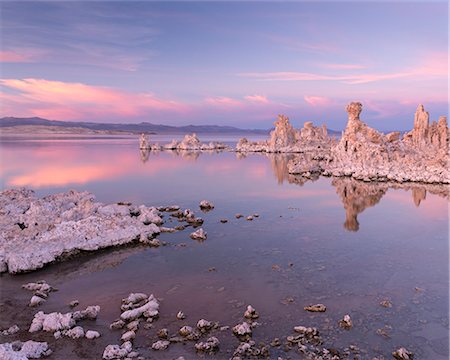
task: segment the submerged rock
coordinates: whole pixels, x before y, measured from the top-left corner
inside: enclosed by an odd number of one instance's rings
[[[20,329],[17,325],[13,325],[7,329],[0,331],[0,334],[4,336],[7,336],[15,334],[20,331]]]
[[[326,310],[326,306],[323,304],[316,304],[314,305],[306,306],[305,305],[304,310],[311,312],[325,312]]]

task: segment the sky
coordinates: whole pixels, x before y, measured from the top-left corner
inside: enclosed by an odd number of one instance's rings
[[[278,114],[286,114],[297,128],[307,121],[338,130],[345,128],[347,116],[344,106],[353,100],[363,103],[362,119],[379,130],[403,130],[412,128],[414,113],[419,103],[423,104],[433,120],[448,113],[448,1],[326,2],[322,1],[272,2],[237,2],[69,1],[1,1],[0,30],[0,116],[41,117],[53,120],[128,123],[148,122],[171,125],[204,124],[228,125],[244,128],[271,128]]]

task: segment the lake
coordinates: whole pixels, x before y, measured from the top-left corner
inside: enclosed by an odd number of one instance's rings
[[[157,353],[149,349],[159,329],[166,328],[173,334],[184,324],[194,326],[201,317],[231,327],[242,321],[246,305],[251,304],[259,313],[258,325],[253,329],[253,340],[267,344],[277,337],[284,341],[297,325],[318,327],[325,347],[337,349],[341,353],[354,344],[361,359],[392,358],[391,352],[402,346],[414,352],[416,359],[449,359],[449,265],[448,188],[440,185],[365,183],[346,178],[321,178],[308,180],[289,175],[286,166],[291,155],[237,154],[233,152],[158,152],[142,153],[138,148],[138,136],[41,136],[37,137],[17,136],[1,136],[0,143],[2,188],[30,187],[40,196],[72,189],[91,191],[98,201],[110,203],[119,201],[158,206],[175,204],[195,210],[205,221],[202,227],[209,233],[206,242],[196,242],[189,238],[190,230],[161,234],[160,239],[168,242],[168,246],[157,248],[130,246],[80,256],[28,274],[1,277],[1,329],[17,323],[22,330],[13,337],[0,337],[3,343],[12,339],[48,341],[54,353],[50,358],[84,359],[101,357],[105,345],[119,343],[120,332],[109,331],[108,325],[120,315],[120,301],[131,292],[153,293],[161,301],[160,316],[151,329],[140,328],[133,347],[147,358],[173,359],[182,354],[186,359],[197,358],[193,343],[171,345],[167,351]],[[20,287],[23,283],[44,279],[58,289],[39,310],[68,312],[68,302],[78,298],[81,309],[88,305],[101,305],[101,312],[96,322],[86,322],[83,327],[100,331],[102,337],[94,341],[62,339],[56,341],[51,334],[38,333],[31,335],[26,331],[36,310],[27,307],[31,294]],[[213,358],[230,358],[239,341],[228,331],[215,332],[221,343],[220,350]],[[287,352],[283,346],[270,348],[270,357],[298,356],[295,349]],[[238,136],[199,136],[202,141],[218,140],[234,146]],[[326,313],[308,313],[302,307],[320,302],[327,306]],[[206,213],[199,212],[198,203],[204,199],[214,202],[215,209]],[[337,323],[348,313],[354,322],[351,330],[341,329]],[[167,142],[180,136],[151,136],[151,141]],[[188,316],[184,321],[177,320],[175,316],[180,309]],[[177,226],[177,221],[166,216],[165,226]],[[393,306],[386,308],[379,304],[387,299]],[[251,222],[245,216],[259,214]],[[236,219],[236,213],[244,214],[244,218]]]

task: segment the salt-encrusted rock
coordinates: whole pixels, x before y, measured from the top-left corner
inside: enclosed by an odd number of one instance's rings
[[[181,311],[179,311],[176,316],[176,317],[178,320],[182,320],[186,318],[185,314]]]
[[[17,360],[38,359],[42,357],[49,356],[52,352],[48,346],[47,342],[37,342],[31,340],[24,342],[17,341],[12,343],[8,343],[0,344],[0,359],[11,360]]]
[[[397,359],[398,360],[412,360],[414,356],[414,354],[403,347],[400,348],[392,353],[393,357]]]
[[[122,359],[126,358],[129,353],[131,352],[131,348],[129,347],[129,343],[125,343],[121,345],[123,346],[115,345],[108,345],[105,349],[103,353],[102,358],[105,360]]]
[[[110,329],[113,330],[121,329],[125,326],[125,322],[124,321],[119,319],[120,320],[117,320],[110,324]]]
[[[64,330],[69,329],[75,326],[75,321],[72,317],[72,313],[68,313],[64,314],[55,312],[48,314],[46,314],[42,311],[41,311],[34,315],[29,331],[31,333],[36,332],[41,330],[49,332],[54,332],[60,330]]]
[[[321,174],[337,176],[348,176],[365,181],[384,181],[438,183],[450,184],[450,171],[448,166],[449,156],[448,152],[450,132],[445,117],[440,117],[438,122],[429,123],[429,115],[420,104],[414,116],[414,128],[401,139],[398,133],[382,134],[361,121],[359,116],[362,110],[362,103],[352,102],[347,106],[348,118],[347,126],[339,142],[333,146],[329,152],[321,151],[312,155],[315,159],[313,163],[304,156],[299,156],[289,162],[289,172],[295,174],[303,174],[309,166],[316,166]]]
[[[91,340],[97,338],[99,338],[101,336],[99,332],[91,330],[87,330],[89,331],[86,331],[85,336],[86,338]]]
[[[62,332],[60,331],[55,331],[53,335],[56,340],[60,339],[62,336]]]
[[[72,315],[75,321],[86,319],[95,320],[97,317],[100,311],[100,306],[98,305],[94,305],[96,306],[88,306],[85,310],[77,311],[73,312]]]
[[[233,332],[233,334],[239,337],[251,336],[252,335],[252,331],[250,326],[247,322],[243,322],[243,323],[235,325],[232,330]]]
[[[29,305],[31,307],[35,307],[40,305],[46,301],[44,298],[34,295],[31,299]]]
[[[214,209],[214,204],[206,200],[202,200],[199,205],[200,209],[203,210],[210,210]]]
[[[141,217],[132,216],[128,205],[111,204],[107,205],[94,201],[94,196],[87,192],[78,192],[74,191],[37,198],[32,191],[24,189],[11,189],[0,192],[0,259],[5,265],[0,267],[11,273],[16,273],[38,269],[63,257],[83,251],[93,251],[103,248],[125,244],[153,237],[160,232],[158,225],[161,221],[155,208],[140,207]],[[29,287],[32,291],[44,291],[42,287],[49,286],[44,284],[38,284],[41,288]]]
[[[255,309],[250,305],[248,305],[246,310],[244,314],[244,317],[248,319],[256,319],[260,316],[259,315]]]
[[[384,300],[380,302],[380,305],[386,308],[390,308],[392,307],[392,303],[388,300]]]
[[[326,306],[323,304],[316,304],[314,305],[306,306],[305,305],[304,310],[312,312],[325,312],[326,310]]]
[[[207,238],[207,233],[202,229],[204,228],[200,228],[194,232],[191,233],[190,236],[192,239],[197,240],[206,240]]]
[[[85,336],[84,329],[80,326],[76,326],[71,329],[62,331],[62,335],[69,337],[73,339],[83,338]]]
[[[343,319],[339,321],[339,326],[347,330],[351,329],[353,325],[353,323],[350,316],[347,314],[345,315],[344,315]]]
[[[135,332],[130,330],[131,331],[128,331],[123,334],[122,333],[121,340],[123,342],[131,341],[135,338],[136,334]]]
[[[197,327],[201,332],[205,332],[211,329],[213,325],[211,322],[204,319],[200,319],[197,323]]]
[[[181,336],[186,337],[190,335],[193,331],[192,327],[188,326],[184,326],[180,328],[179,333]]]
[[[126,327],[127,329],[135,332],[137,331],[139,327],[140,319],[138,319],[133,321],[132,321],[126,325]]]
[[[251,216],[247,216],[246,219],[248,221],[252,221],[253,220],[253,216],[249,215]]]
[[[161,340],[154,342],[152,345],[152,349],[158,351],[167,349],[170,344],[170,342],[166,340]]]
[[[238,219],[243,217],[243,215],[239,213],[235,215],[235,218]]]
[[[295,325],[294,330],[295,332],[309,337],[317,336],[319,333],[318,329],[314,327],[296,326]]]
[[[236,151],[241,152],[256,152],[279,153],[299,153],[315,151],[325,152],[329,151],[333,143],[333,139],[329,137],[325,126],[315,128],[311,122],[304,123],[304,127],[299,130],[294,129],[290,123],[288,117],[284,115],[278,115],[278,119],[274,122],[275,128],[270,134],[270,139],[265,141],[251,142],[244,138],[240,140],[236,146]]]
[[[215,337],[211,337],[207,339],[206,342],[200,342],[195,344],[195,347],[197,351],[206,352],[210,352],[208,353],[214,352],[218,350],[220,344],[219,340]]]
[[[7,329],[4,330],[0,332],[1,335],[6,336],[12,335],[18,332],[20,329],[17,325],[13,325]]]
[[[159,303],[152,294],[147,298],[145,294],[140,293],[136,294],[130,294],[128,298],[123,300],[124,303],[121,308],[131,308],[123,312],[120,316],[121,320],[126,321],[132,321],[137,319],[142,316],[148,318],[152,318],[158,316]],[[137,304],[138,307],[134,307],[133,304]]]
[[[35,292],[38,291],[44,293],[50,293],[51,291],[55,291],[55,289],[44,281],[45,280],[42,280],[35,283],[29,283],[22,285],[22,289],[23,288],[27,290]]]

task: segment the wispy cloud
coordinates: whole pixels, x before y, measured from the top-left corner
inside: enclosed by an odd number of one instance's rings
[[[30,79],[6,79],[0,80],[2,87],[14,91],[14,93],[2,92],[0,97],[5,106],[2,112],[14,109],[20,109],[22,116],[40,116],[53,119],[72,120],[95,118],[109,116],[136,117],[157,112],[181,112],[185,110],[186,106],[175,101],[159,99],[150,93],[131,93],[105,87],[94,86],[80,83],[72,83],[32,78]]]
[[[226,97],[220,96],[222,97],[210,97],[205,99],[205,103],[213,106],[228,107],[232,107],[241,106],[242,102],[238,100],[232,98]]]
[[[324,64],[320,64],[319,66],[323,68],[329,69],[340,70],[354,70],[365,69],[368,67],[367,66],[359,64],[355,64],[335,63],[326,63]]]
[[[14,51],[0,51],[0,62],[29,62],[29,58],[28,58],[25,56]]]
[[[309,96],[305,95],[304,98],[305,102],[314,107],[319,106],[329,106],[333,104],[333,101],[330,99],[326,97],[318,96]]]
[[[269,102],[268,98],[266,96],[260,95],[247,95],[249,96],[245,96],[244,99],[250,102],[261,103],[268,104]]]

